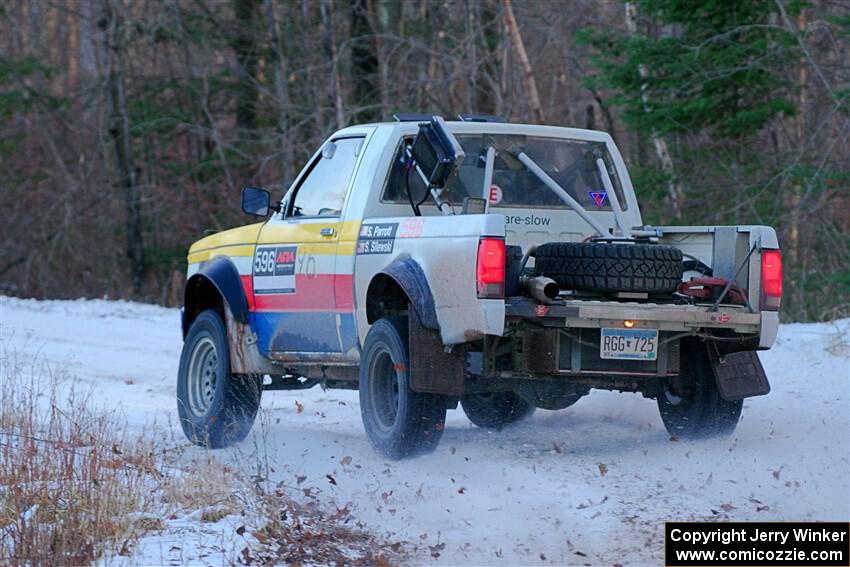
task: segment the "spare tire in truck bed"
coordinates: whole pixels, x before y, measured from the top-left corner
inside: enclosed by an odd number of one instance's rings
[[[682,251],[670,246],[647,244],[597,243],[547,243],[537,246],[535,266],[536,274],[554,279],[562,289],[582,291],[616,292],[621,291],[633,292],[666,293],[675,291],[682,278],[683,272]]]

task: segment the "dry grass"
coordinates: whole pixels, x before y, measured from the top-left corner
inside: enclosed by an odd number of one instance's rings
[[[152,559],[132,557],[136,542],[147,533],[168,531],[168,521],[188,518],[202,524],[215,523],[228,516],[239,516],[240,528],[234,533],[246,542],[235,550],[238,556],[228,559],[243,564],[302,564],[391,565],[404,561],[404,545],[382,541],[358,525],[347,506],[340,509],[320,501],[309,489],[268,481],[270,471],[262,422],[251,455],[235,454],[240,463],[228,466],[218,458],[227,453],[203,453],[184,444],[165,450],[142,435],[128,436],[123,418],[100,408],[91,391],[82,391],[65,373],[42,360],[24,363],[18,356],[4,352],[0,354],[0,565],[83,565],[124,555],[145,561]]]
[[[93,411],[90,396],[80,391],[59,371],[42,361],[25,365],[13,354],[3,352],[0,356],[0,563],[16,565],[80,565],[108,555],[127,554],[132,543],[146,526],[138,513],[149,508],[147,496],[150,483],[159,476],[152,446],[143,439],[125,439],[113,415]]]
[[[378,537],[361,526],[347,506],[330,510],[307,491],[305,499],[293,500],[285,489],[278,488],[260,499],[264,525],[249,534],[259,543],[252,551],[247,548],[242,552],[241,562],[248,564],[273,565],[310,565],[369,566],[386,567],[407,563],[409,546],[403,542],[390,542]]]

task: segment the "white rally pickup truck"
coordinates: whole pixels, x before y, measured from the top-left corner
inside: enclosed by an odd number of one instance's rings
[[[208,447],[222,447],[245,438],[253,423],[263,389],[358,388],[366,436],[378,451],[394,459],[434,450],[441,436],[447,410],[460,406],[475,425],[496,429],[530,416],[536,408],[555,410],[573,405],[592,388],[636,392],[655,400],[670,435],[686,438],[732,433],[739,419],[744,397],[767,394],[770,387],[755,351],[772,347],[776,335],[781,294],[781,260],[775,230],[764,226],[645,226],[625,164],[610,135],[602,132],[556,127],[507,123],[488,117],[467,116],[457,123],[426,116],[399,116],[397,122],[354,126],[338,131],[321,146],[280,201],[258,188],[243,188],[242,210],[263,218],[262,222],[217,233],[195,242],[189,251],[183,322],[184,343],[177,384],[179,419],[189,440]]]

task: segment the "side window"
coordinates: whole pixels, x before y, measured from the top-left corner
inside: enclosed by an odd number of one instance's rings
[[[302,216],[339,216],[342,210],[350,181],[364,139],[364,137],[336,139],[332,143],[335,147],[327,146],[297,189],[294,198],[291,215],[295,217]]]

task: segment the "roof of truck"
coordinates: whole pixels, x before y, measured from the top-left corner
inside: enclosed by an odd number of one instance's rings
[[[604,142],[611,142],[611,137],[608,133],[600,131],[557,126],[515,123],[482,122],[470,121],[447,121],[446,124],[453,133],[494,133],[565,138]],[[401,122],[396,121],[392,122],[383,122],[349,126],[339,130],[336,134],[351,134],[362,133],[366,130],[378,128],[391,128],[399,130],[400,135],[415,134],[419,127],[419,122],[413,121],[407,121]]]

